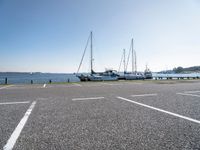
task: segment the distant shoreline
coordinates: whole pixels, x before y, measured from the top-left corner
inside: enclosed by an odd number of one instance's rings
[[[7,73],[12,74],[75,74],[73,73],[56,73],[42,72],[0,72],[0,74],[9,74]]]
[[[176,73],[172,71],[171,72],[169,71],[164,71],[162,72],[155,72],[153,73],[162,74],[199,74],[200,72],[200,71],[185,71],[178,73]]]
[[[72,75],[77,73],[56,73],[42,72],[0,72],[0,74],[69,74]],[[161,74],[195,74],[195,73],[199,74],[200,72],[200,71],[185,71],[177,73],[173,71],[162,71],[158,72],[154,72],[152,73]],[[85,71],[84,73],[86,73]]]

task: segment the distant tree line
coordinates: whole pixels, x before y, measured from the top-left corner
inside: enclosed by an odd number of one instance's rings
[[[180,67],[178,67],[173,69],[173,72],[177,73],[190,72],[200,72],[200,66],[195,66],[186,68]]]

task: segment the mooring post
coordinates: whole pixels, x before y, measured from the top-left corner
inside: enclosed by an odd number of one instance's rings
[[[6,86],[8,84],[8,80],[6,76],[5,81]]]

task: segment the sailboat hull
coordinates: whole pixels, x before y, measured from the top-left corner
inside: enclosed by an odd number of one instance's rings
[[[119,78],[117,79],[122,80],[144,80],[145,79],[144,75],[140,73],[141,74],[137,73],[138,74],[132,73],[124,73],[126,74],[121,74]]]
[[[145,79],[153,79],[153,77],[151,72],[147,73],[145,73]]]
[[[133,74],[129,74],[131,75],[125,75],[125,80],[137,80],[137,76]]]
[[[87,81],[117,81],[118,79],[118,77],[116,76],[107,76],[93,75],[79,75],[81,76],[76,76],[81,80],[79,81],[84,81],[82,82]]]

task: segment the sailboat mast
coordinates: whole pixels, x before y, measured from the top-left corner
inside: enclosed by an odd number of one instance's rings
[[[135,57],[135,73],[137,73],[137,58],[136,51],[134,51]]]
[[[133,42],[133,37],[131,41],[132,54],[132,73],[134,73],[134,55]]]
[[[91,75],[93,72],[93,43],[92,45],[93,39],[93,35],[91,30]]]
[[[126,58],[125,49],[123,49],[124,61],[123,60],[124,64],[124,74],[126,71]]]

